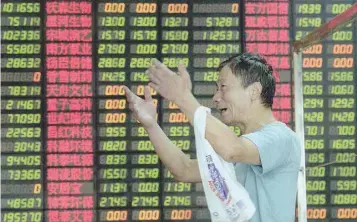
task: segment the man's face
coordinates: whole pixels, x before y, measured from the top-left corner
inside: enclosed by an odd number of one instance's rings
[[[220,113],[222,118],[221,119],[224,123],[229,124],[242,123],[249,115],[249,111],[252,104],[248,87],[245,90],[243,87],[240,80],[233,74],[231,70],[228,66],[224,66],[221,70],[219,74],[219,78],[217,82],[217,90],[213,98],[216,107]]]

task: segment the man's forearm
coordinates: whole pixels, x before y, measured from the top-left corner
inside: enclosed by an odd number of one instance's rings
[[[165,134],[162,130],[158,124],[157,124],[145,129],[148,133],[149,137],[155,148],[155,150],[158,155],[163,163],[174,176],[178,179],[183,177],[187,173],[185,169],[189,169],[190,165],[190,160],[180,149],[175,146]]]
[[[191,92],[188,92],[175,102],[177,106],[178,105],[181,110],[186,116],[191,124],[192,126],[193,124],[193,120],[195,111],[200,107],[200,104],[192,94]]]
[[[231,149],[237,149],[236,147],[238,138],[236,134],[226,125],[212,115],[207,115],[206,124],[206,132],[205,136],[213,148],[218,154],[224,158],[233,150]],[[196,99],[191,93],[187,93],[175,102],[179,107],[184,114],[185,114],[192,125],[194,124],[194,116],[195,112],[200,106],[199,102]]]

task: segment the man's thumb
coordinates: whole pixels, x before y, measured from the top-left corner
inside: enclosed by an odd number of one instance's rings
[[[190,77],[189,74],[185,66],[181,61],[178,65],[178,71],[181,77],[187,80],[188,79],[189,81]]]
[[[150,101],[152,100],[152,98],[149,86],[145,86],[144,89],[144,94],[145,100]]]

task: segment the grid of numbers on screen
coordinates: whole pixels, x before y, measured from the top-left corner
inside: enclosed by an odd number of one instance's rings
[[[42,219],[44,199],[43,198],[43,166],[42,162],[43,140],[43,115],[42,111],[43,105],[41,98],[43,91],[42,85],[43,77],[43,73],[40,68],[42,60],[40,56],[42,48],[41,42],[42,38],[40,27],[41,23],[40,10],[40,3],[36,2],[23,2],[13,1],[13,2],[1,2],[1,11],[2,15],[1,20],[1,48],[1,153],[1,178],[2,184],[1,195],[2,221],[18,221],[20,217],[24,221],[37,221]]]
[[[193,83],[193,93],[201,103],[213,108],[212,97],[215,91],[215,81],[217,81],[216,63],[222,61],[224,54],[234,54],[240,52],[240,47],[238,2],[229,1],[213,2],[195,1],[193,2],[189,1],[173,3],[170,1],[164,1],[162,5],[162,16],[161,53],[162,59],[167,66],[172,68],[176,68],[178,62],[183,63],[191,74],[191,79]],[[210,217],[206,207],[207,205],[204,196],[202,184],[176,183],[173,178],[166,178],[168,169],[164,168],[164,220],[192,220],[197,221],[208,220]],[[161,107],[162,115],[162,125],[169,138],[191,158],[195,158],[195,145],[193,129],[190,125],[186,116],[183,115],[175,104],[164,100]]]
[[[276,80],[276,96],[273,107],[275,117],[294,129],[292,60],[291,56],[291,44],[351,6],[357,0],[319,0],[313,1],[293,0],[250,1],[236,0],[159,0],[134,1],[126,0],[4,0],[1,4],[1,113],[2,221],[14,222],[37,221],[211,221],[202,184],[177,182],[155,153],[146,131],[129,112],[123,89],[124,84],[139,96],[144,96],[144,87],[149,81],[146,70],[155,57],[176,72],[180,62],[186,66],[192,81],[192,92],[202,105],[214,108],[212,97],[216,90],[219,63],[230,56],[245,51],[263,54],[273,67]],[[303,83],[305,119],[305,135],[308,217],[309,221],[353,221],[357,220],[356,139],[356,90],[357,26],[355,22],[321,42],[303,51]],[[194,131],[187,118],[175,104],[163,99],[151,88],[151,94],[157,107],[157,120],[170,139],[190,158],[196,158]],[[230,127],[237,134],[241,134],[238,127]],[[216,110],[212,109],[213,115],[219,116]],[[319,166],[331,161],[331,165]]]
[[[129,114],[127,104],[122,86],[124,82],[132,91],[140,96],[144,96],[144,85],[149,82],[145,71],[152,59],[156,57],[158,50],[157,36],[158,6],[156,2],[134,3],[119,1],[99,1],[97,5],[97,22],[96,26],[98,39],[97,48],[97,89],[99,101],[98,106],[98,125],[97,130],[99,134],[98,142],[99,160],[99,178],[98,182],[99,191],[98,204],[100,221],[131,220],[129,221],[150,220],[156,221],[161,219],[161,192],[159,158],[153,151],[153,147],[144,128]],[[157,104],[157,92],[151,91],[152,96]]]
[[[356,165],[356,116],[356,63],[356,24],[349,24],[341,30],[333,34],[323,41],[308,48],[303,51],[303,87],[304,99],[305,139],[306,161],[308,218],[312,220],[324,220],[331,219],[331,221],[350,220],[357,218],[357,194]],[[295,5],[296,25],[294,36],[297,41],[314,29],[349,8],[355,1],[330,1],[317,1],[313,2],[297,1]],[[318,166],[328,162],[334,162],[334,164],[323,166]]]
[[[159,25],[161,27],[158,34],[158,39],[160,39],[160,48],[159,53],[164,64],[176,71],[178,63],[181,62],[191,70],[192,64],[192,34],[192,25],[193,19],[192,14],[193,6],[190,1],[162,1],[160,11],[161,21]],[[164,209],[162,217],[165,220],[189,219],[194,220],[197,215],[194,208],[198,206],[203,202],[198,202],[201,194],[193,192],[196,188],[196,184],[178,182],[173,177],[166,167],[163,166],[161,176],[163,180],[162,187],[162,201]],[[186,116],[182,114],[176,105],[166,100],[162,100],[160,110],[162,127],[164,131],[172,141],[190,157],[195,157],[195,153],[193,149],[194,145],[194,140],[192,140],[193,129],[190,125]]]

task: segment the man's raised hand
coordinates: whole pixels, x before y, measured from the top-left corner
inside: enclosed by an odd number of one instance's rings
[[[144,95],[145,99],[143,99],[134,94],[128,87],[124,86],[123,86],[127,100],[129,104],[129,108],[132,112],[135,119],[137,120],[146,127],[150,127],[156,124],[156,107],[152,98],[150,92],[149,86],[145,86],[144,93]]]
[[[167,68],[164,64],[157,60],[154,60],[147,71],[150,81],[149,85],[154,89],[162,96],[167,99],[175,103],[178,100],[183,96],[186,92],[191,93],[192,87],[192,83],[188,72],[183,64],[179,64],[178,69],[178,74]]]

